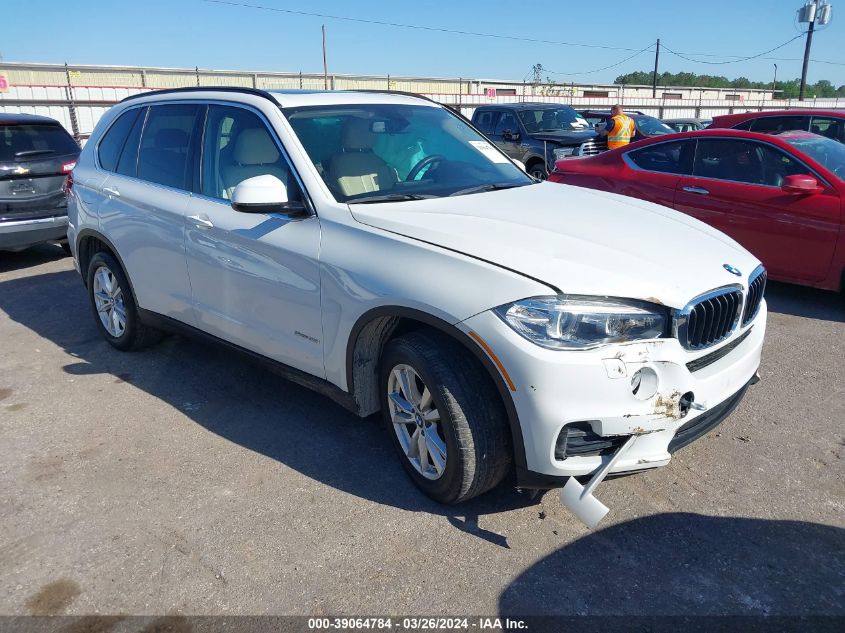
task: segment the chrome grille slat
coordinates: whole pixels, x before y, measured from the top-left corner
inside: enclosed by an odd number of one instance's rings
[[[742,298],[742,289],[738,287],[727,287],[706,294],[693,301],[682,311],[677,330],[677,334],[681,343],[685,348],[695,350],[707,348],[727,338],[736,327],[740,319],[740,314],[743,303]]]
[[[767,280],[767,274],[764,268],[758,267],[752,274],[749,281],[749,288],[745,308],[743,313],[742,324],[746,325],[755,317],[761,306]]]

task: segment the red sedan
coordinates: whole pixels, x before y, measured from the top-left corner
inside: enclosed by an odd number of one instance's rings
[[[731,236],[757,256],[767,268],[770,278],[827,289],[845,290],[845,225],[843,221],[845,194],[845,145],[807,132],[789,132],[773,135],[728,129],[709,129],[645,140],[595,156],[560,160],[549,177],[550,181],[607,191],[662,204],[693,216]]]

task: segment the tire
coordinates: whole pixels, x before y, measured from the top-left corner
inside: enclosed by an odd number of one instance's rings
[[[68,242],[66,241],[62,241],[60,245],[66,256],[72,256],[72,252]]]
[[[119,263],[110,253],[98,252],[92,258],[88,266],[87,279],[88,296],[95,322],[101,334],[114,347],[123,351],[138,350],[157,342],[162,338],[161,332],[145,325],[141,322],[129,282]],[[98,305],[105,309],[98,309]]]
[[[530,164],[527,168],[527,173],[531,176],[537,179],[542,180],[546,180],[548,177],[548,173],[542,163],[538,162]]]
[[[404,468],[416,485],[432,499],[445,504],[460,503],[496,487],[510,471],[512,457],[511,439],[506,413],[497,390],[480,362],[458,343],[440,332],[424,330],[410,333],[389,341],[381,358],[379,370],[379,385],[384,423]],[[406,386],[413,394],[406,399],[402,376],[404,372]],[[414,398],[413,414],[405,408]],[[430,398],[424,396],[428,387]],[[445,444],[445,458],[441,452]]]

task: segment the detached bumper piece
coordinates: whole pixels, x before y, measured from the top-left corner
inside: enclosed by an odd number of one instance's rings
[[[582,485],[575,477],[570,477],[560,492],[560,502],[566,507],[591,529],[596,527],[608,512],[608,508],[593,496],[593,492],[612,470],[615,465],[636,440],[637,435],[603,438],[587,431],[589,424],[585,422],[566,425],[558,439],[555,454],[559,460],[567,456],[591,454],[612,454],[611,458],[594,474],[586,485]],[[735,394],[715,407],[697,416],[679,428],[668,447],[670,453],[676,451],[702,436],[719,424],[733,411],[742,399],[749,386],[759,381],[760,376],[756,375]],[[579,452],[568,453],[570,439],[574,450]],[[568,432],[569,426],[574,428]]]
[[[625,442],[616,452],[610,460],[596,472],[585,487],[579,483],[575,477],[570,478],[560,492],[560,501],[565,506],[590,528],[595,528],[605,515],[609,512],[609,508],[592,495],[594,490],[604,479],[613,467],[635,440],[637,436],[629,436]]]

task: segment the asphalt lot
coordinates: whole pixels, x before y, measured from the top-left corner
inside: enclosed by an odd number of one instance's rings
[[[845,299],[834,294],[778,284],[769,287],[770,321],[760,382],[721,427],[677,454],[668,468],[606,482],[596,495],[612,510],[598,531],[589,532],[549,493],[538,501],[502,488],[461,507],[442,507],[422,497],[404,475],[379,424],[359,420],[325,398],[283,380],[231,353],[174,336],[144,353],[126,354],[111,349],[96,331],[78,274],[57,247],[43,246],[21,253],[0,255],[0,614],[535,614],[845,614],[845,377]]]

